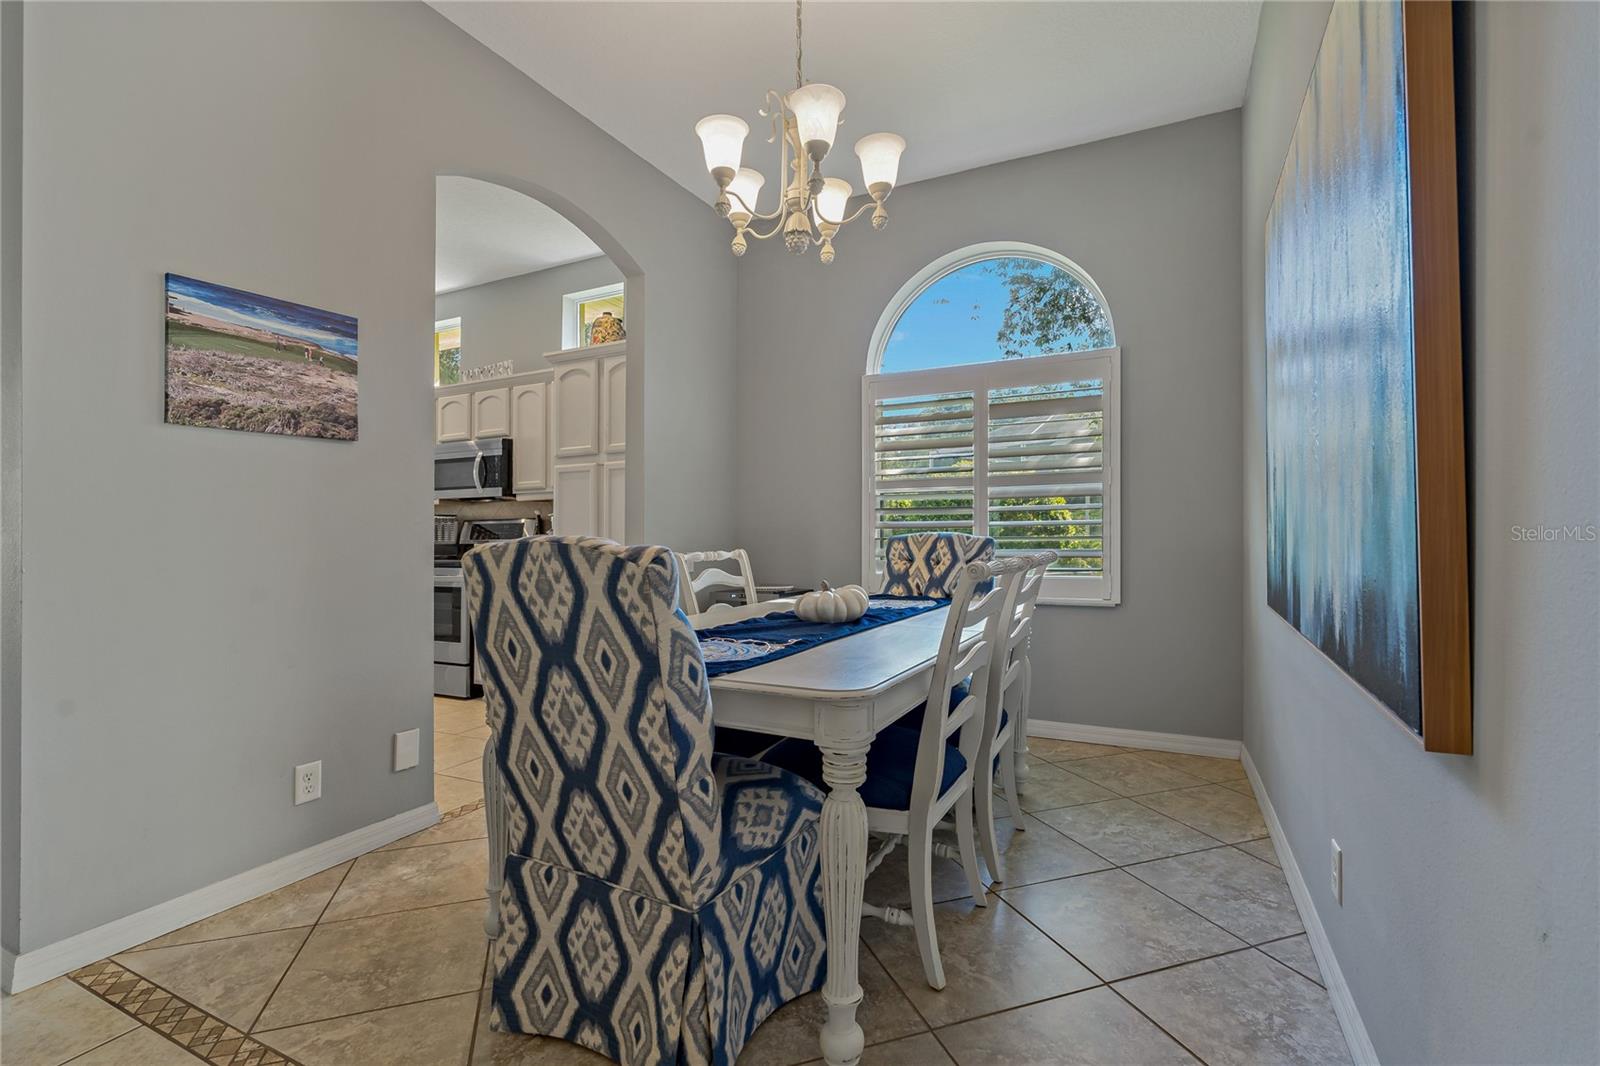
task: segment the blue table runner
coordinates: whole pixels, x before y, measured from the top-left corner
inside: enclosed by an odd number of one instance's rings
[[[712,678],[780,659],[837,639],[948,606],[950,600],[876,595],[870,598],[869,610],[860,618],[849,623],[814,623],[803,621],[792,611],[782,611],[697,630],[708,677]]]

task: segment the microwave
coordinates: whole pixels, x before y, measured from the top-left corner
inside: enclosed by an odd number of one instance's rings
[[[484,438],[479,440],[436,444],[434,451],[434,491],[436,499],[467,499],[508,497],[514,495],[512,468],[512,441],[507,438]]]

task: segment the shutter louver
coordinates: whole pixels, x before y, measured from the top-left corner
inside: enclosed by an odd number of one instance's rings
[[[881,562],[888,538],[899,534],[926,530],[975,531],[976,415],[972,391],[880,399],[873,403],[873,496],[876,558]]]
[[[1103,460],[1104,384],[1099,379],[988,390],[986,467],[987,533],[995,538],[1000,556],[1047,548],[1057,549],[1062,554],[1052,573],[1096,575],[1104,573],[1104,529]]]

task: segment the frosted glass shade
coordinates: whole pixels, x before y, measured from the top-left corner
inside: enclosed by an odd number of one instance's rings
[[[695,131],[702,141],[705,162],[708,170],[714,174],[720,167],[735,172],[740,165],[743,143],[749,131],[748,124],[734,115],[718,114],[705,117],[696,124]]]
[[[800,140],[815,159],[820,159],[832,145],[845,102],[845,95],[834,86],[822,83],[810,83],[791,91],[787,98],[788,105],[795,115]],[[814,146],[819,141],[822,146],[820,154]]]
[[[892,189],[897,180],[899,162],[906,145],[903,137],[890,133],[875,133],[862,138],[855,144],[855,151],[860,159],[864,181],[869,190],[878,185],[885,185]]]
[[[839,178],[826,178],[815,202],[819,221],[834,226],[841,223],[847,210],[848,202],[853,190],[849,182]]]
[[[747,219],[756,212],[758,198],[765,180],[762,174],[752,168],[740,168],[732,181],[727,188],[730,204],[730,217],[742,217]]]

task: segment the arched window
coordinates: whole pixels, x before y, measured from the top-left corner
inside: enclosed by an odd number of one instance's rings
[[[1041,602],[1108,605],[1117,604],[1118,424],[1120,361],[1110,309],[1095,282],[1071,261],[1046,249],[1007,242],[972,246],[936,260],[906,283],[884,312],[871,341],[864,392],[864,570],[881,575],[884,546],[896,534],[928,530],[953,530],[994,537],[1001,556],[1052,547],[1062,553],[1042,592]]]

